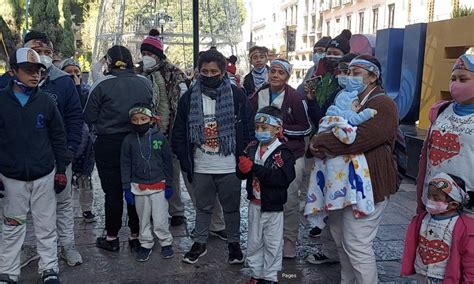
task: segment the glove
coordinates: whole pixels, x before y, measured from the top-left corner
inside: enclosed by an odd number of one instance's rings
[[[130,205],[135,205],[135,203],[134,194],[132,193],[130,188],[126,188],[128,189],[124,189],[124,196],[127,204]]]
[[[54,177],[54,189],[57,195],[58,194],[60,193],[66,188],[67,184],[67,178],[65,174],[60,174],[56,173]]]
[[[3,198],[4,197],[4,193],[5,189],[2,181],[0,179],[0,198]]]
[[[173,188],[171,186],[167,186],[166,188],[165,186],[165,198],[168,200],[172,197],[173,193]]]
[[[248,157],[242,156],[239,157],[239,162],[238,166],[240,171],[244,174],[246,174],[250,172],[253,166],[253,163]]]

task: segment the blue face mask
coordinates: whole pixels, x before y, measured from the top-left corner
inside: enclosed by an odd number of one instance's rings
[[[255,134],[256,139],[260,142],[265,143],[267,143],[271,141],[273,137],[270,131],[256,131]]]
[[[313,56],[312,60],[315,65],[317,65],[321,59],[325,57],[325,53],[323,52],[321,53],[314,53]]]
[[[339,86],[343,89],[345,89],[347,84],[348,78],[348,76],[346,75],[338,75],[337,79],[338,81]]]
[[[360,94],[363,92],[364,92],[368,85],[363,82],[363,77],[359,76],[347,76],[347,81],[344,83],[346,84],[345,89],[350,92],[357,91],[358,94]]]
[[[20,88],[22,93],[28,96],[29,96],[33,95],[36,89],[36,87],[29,87],[23,83],[19,81],[17,77],[15,75],[13,78],[14,83]]]

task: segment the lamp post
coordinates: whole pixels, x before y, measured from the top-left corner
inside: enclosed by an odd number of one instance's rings
[[[158,23],[159,23],[160,27],[160,35],[162,41],[163,39],[164,25],[166,22],[166,20],[162,18],[161,18]]]

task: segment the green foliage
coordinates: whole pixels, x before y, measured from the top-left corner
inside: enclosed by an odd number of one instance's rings
[[[461,6],[454,9],[453,10],[451,14],[451,18],[457,18],[467,16],[474,15],[474,8],[473,8],[466,6]]]
[[[66,57],[70,57],[74,55],[75,51],[74,37],[74,33],[72,27],[72,17],[70,9],[70,0],[63,0],[62,10],[64,19],[62,41],[59,47],[60,51],[61,54]]]
[[[15,49],[16,42],[20,41],[19,40],[19,36],[15,33],[12,32],[5,21],[1,15],[0,17],[0,32],[2,35],[5,46],[7,50],[6,53],[2,42],[1,40],[0,43],[0,59],[6,61],[7,61],[7,54],[5,53],[11,54]]]
[[[60,16],[58,6],[57,0],[44,0],[42,1],[30,1],[30,7],[32,19],[32,29],[38,31],[46,33],[56,47],[60,47],[60,43],[62,42],[62,36],[63,30],[59,23]]]

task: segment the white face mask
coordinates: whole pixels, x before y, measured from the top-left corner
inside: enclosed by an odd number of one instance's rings
[[[151,70],[151,69],[157,65],[157,60],[150,56],[143,56],[142,60],[143,62],[143,67],[145,71]]]
[[[48,70],[52,65],[52,58],[48,56],[44,55],[40,55],[40,59],[41,63],[43,63],[46,67]]]

